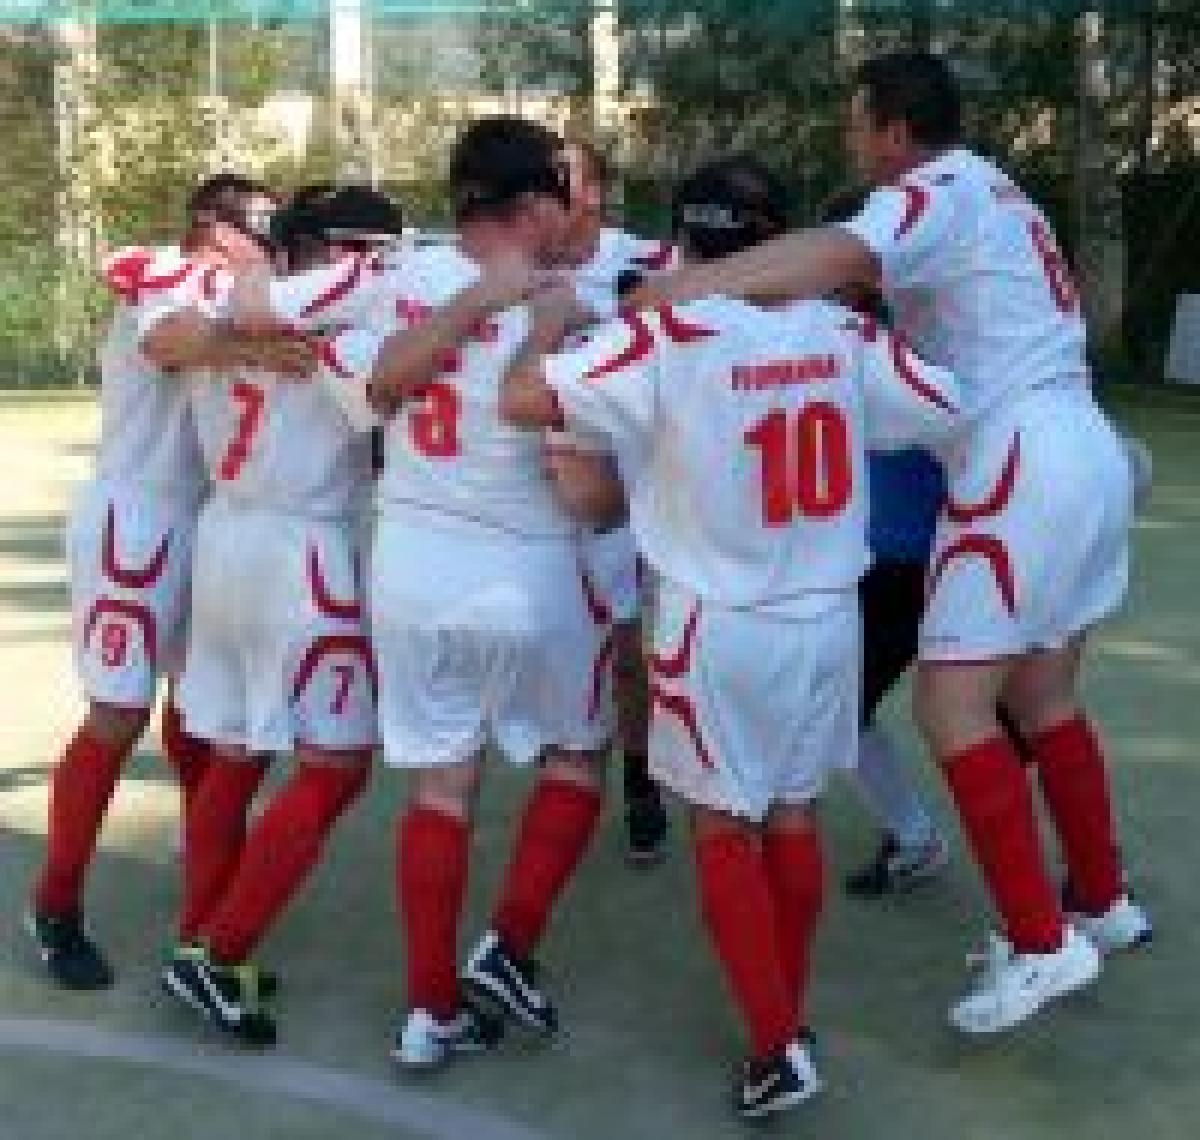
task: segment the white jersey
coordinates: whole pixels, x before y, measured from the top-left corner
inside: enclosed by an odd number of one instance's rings
[[[940,443],[956,428],[957,387],[949,374],[920,362],[896,337],[834,305],[810,301],[771,311],[720,296],[675,309],[664,306],[605,325],[582,348],[547,359],[545,377],[558,394],[567,422],[611,436],[628,484],[631,522],[644,557],[664,577],[704,599],[732,608],[813,601],[813,596],[852,589],[868,565],[865,450]]]
[[[120,299],[100,351],[101,385],[101,429],[96,464],[98,480],[131,487],[148,496],[189,505],[198,504],[204,489],[204,472],[188,402],[186,383],[165,373],[145,357],[139,348],[144,337],[161,319],[194,303],[211,283],[211,272],[173,248],[158,250],[131,248],[112,256],[104,267],[104,279]]]
[[[1089,375],[1078,292],[1045,215],[995,165],[965,149],[954,149],[913,170],[897,185],[875,190],[861,212],[843,226],[867,245],[880,260],[884,292],[894,309],[895,323],[927,360],[953,370],[962,386],[964,414],[972,420],[1002,402],[1009,393],[1057,383],[1087,383]]]
[[[475,526],[531,538],[570,537],[579,529],[559,501],[543,469],[540,436],[504,425],[498,415],[499,385],[504,372],[528,334],[527,310],[517,307],[483,321],[477,333],[445,358],[443,370],[387,422],[385,468],[379,483],[380,500],[437,512]],[[455,247],[441,246],[416,251],[402,266],[403,295],[393,302],[397,328],[412,327],[478,279],[479,268]],[[369,379],[385,328],[375,332],[350,331],[332,341],[333,364],[348,384],[362,386]]]
[[[607,227],[600,231],[596,249],[588,260],[575,269],[575,283],[578,297],[599,315],[607,317],[615,314],[618,279],[622,273],[630,271],[642,274],[665,271],[674,268],[677,262],[677,251],[671,243],[640,238],[623,230]]]

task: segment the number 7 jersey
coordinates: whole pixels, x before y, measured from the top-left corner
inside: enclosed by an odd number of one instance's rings
[[[853,588],[868,565],[865,450],[939,445],[956,430],[958,393],[951,375],[919,361],[898,338],[836,306],[808,301],[772,311],[718,296],[687,305],[631,314],[596,331],[583,347],[547,359],[544,376],[556,392],[568,425],[606,434],[612,441],[630,497],[630,517],[641,551],[660,574],[698,596],[732,608],[782,604]]]

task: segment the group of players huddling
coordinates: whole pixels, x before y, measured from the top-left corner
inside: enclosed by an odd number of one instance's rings
[[[914,707],[1000,921],[979,976],[948,1016],[965,1035],[1004,1031],[1097,978],[1105,954],[1147,942],[1151,924],[1126,891],[1100,743],[1079,702],[1078,675],[1086,635],[1126,594],[1134,474],[1128,452],[1093,398],[1078,294],[1044,216],[996,166],[961,146],[958,89],[938,57],[905,52],[864,63],[848,111],[848,149],[869,192],[825,226],[788,233],[788,187],[754,158],[733,155],[703,164],[674,190],[671,247],[605,227],[606,172],[600,154],[517,117],[487,117],[466,127],[449,161],[456,234],[439,244],[404,243],[399,206],[365,187],[309,187],[283,202],[254,181],[222,174],[196,190],[178,247],[124,250],[104,270],[119,300],[102,356],[102,430],[96,475],[72,513],[69,536],[76,655],[90,709],[52,775],[47,858],[33,890],[27,924],[53,979],[72,988],[108,986],[112,970],[82,925],[82,885],[118,776],[150,718],[158,676],[171,677],[162,736],[183,793],[182,899],[162,985],[232,1039],[271,1044],[276,976],[253,962],[255,949],[312,870],[335,823],[363,791],[373,754],[410,773],[396,828],[395,875],[407,1004],[391,1047],[399,1065],[425,1068],[498,1045],[508,1024],[551,1037],[560,1019],[532,961],[551,915],[595,833],[618,704],[631,854],[648,863],[667,836],[660,786],[687,805],[701,914],[751,1043],[733,1090],[736,1111],[755,1118],[801,1103],[820,1089],[803,999],[824,885],[814,805],[833,769],[856,769],[887,830],[880,855],[848,885],[867,894],[910,885],[943,865],[948,851],[885,740],[870,724],[883,693],[918,655]],[[459,930],[484,752],[530,768],[533,782],[489,924],[460,965]],[[1065,875],[1061,886],[1046,865],[1027,765],[1058,838]],[[292,755],[291,775],[252,813],[269,757]],[[372,481],[372,432],[383,432],[381,467]]]

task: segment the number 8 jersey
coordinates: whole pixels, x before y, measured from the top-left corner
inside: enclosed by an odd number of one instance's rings
[[[817,600],[853,588],[868,565],[865,451],[919,445],[936,448],[956,429],[958,394],[952,376],[917,359],[898,338],[836,306],[808,301],[772,311],[718,296],[684,306],[631,314],[596,331],[583,347],[547,359],[544,374],[558,396],[567,424],[610,436],[630,495],[630,518],[642,553],[662,576],[698,596],[727,607],[751,607]]]

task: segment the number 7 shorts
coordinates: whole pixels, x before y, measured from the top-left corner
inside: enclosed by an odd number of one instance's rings
[[[654,647],[649,660],[651,714],[650,767],[653,777],[688,802],[760,822],[774,804],[805,805],[820,795],[830,771],[854,767],[857,751],[861,677],[860,615],[857,594],[851,590],[824,600],[802,599],[784,606],[731,610],[703,601],[679,587],[661,581],[655,606]]]
[[[179,701],[188,730],[203,739],[259,753],[288,752],[299,744],[326,750],[372,749],[376,742],[374,661],[365,630],[362,580],[350,521],[338,522],[238,505],[216,496],[202,510],[196,534],[190,638],[184,671],[179,686]]]
[[[177,671],[182,662],[196,509],[192,502],[173,503],[139,489],[96,481],[83,490],[73,507],[67,530],[67,550],[70,569],[74,658],[85,694],[90,700],[130,708],[148,708],[153,704],[158,675]]]

